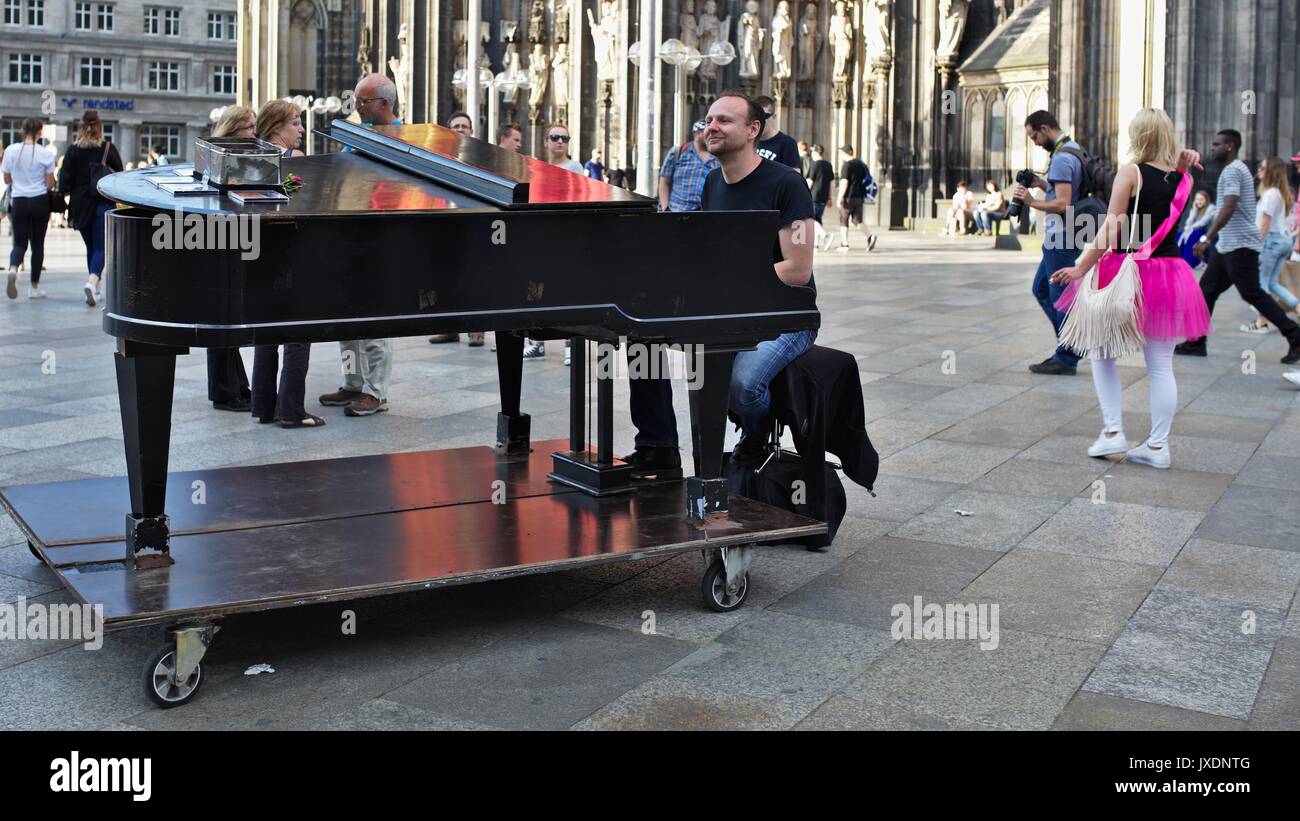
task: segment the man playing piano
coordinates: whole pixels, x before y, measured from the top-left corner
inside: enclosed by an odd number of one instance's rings
[[[812,277],[814,226],[812,197],[799,171],[757,155],[757,143],[767,115],[753,100],[738,92],[723,92],[712,104],[705,119],[704,141],[708,151],[721,165],[706,176],[701,201],[701,211],[773,210],[780,213],[780,227],[772,241],[773,273],[784,285],[815,288]],[[816,330],[788,333],[758,344],[756,350],[738,353],[734,361],[729,398],[729,410],[741,421],[742,439],[733,451],[732,460],[743,465],[761,459],[769,432],[770,382],[791,362],[815,343]],[[681,475],[671,388],[667,380],[631,380],[630,411],[637,431],[637,451],[628,457],[636,478],[671,478]]]
[[[387,401],[387,388],[392,366],[393,347],[390,339],[366,339],[339,342],[345,383],[338,391],[320,396],[318,401],[325,406],[342,406],[347,416],[367,416],[388,410]],[[400,125],[401,121],[395,117],[396,88],[392,80],[381,74],[370,74],[361,78],[354,90],[355,109],[364,125]]]

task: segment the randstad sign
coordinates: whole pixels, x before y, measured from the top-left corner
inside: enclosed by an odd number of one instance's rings
[[[92,98],[71,98],[63,97],[61,99],[66,108],[71,109],[79,107],[86,109],[111,110],[125,110],[129,111],[134,109],[134,100],[128,100],[105,98],[96,99]]]

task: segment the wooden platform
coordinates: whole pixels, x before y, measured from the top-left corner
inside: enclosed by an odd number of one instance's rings
[[[80,601],[103,604],[105,624],[111,627],[212,620],[223,615],[471,582],[713,547],[787,541],[825,532],[824,524],[736,496],[726,518],[703,525],[686,518],[684,482],[649,484],[628,496],[596,498],[546,480],[553,451],[567,449],[567,439],[535,443],[528,457],[499,457],[488,447],[383,455],[178,473],[168,477],[174,566],[128,572],[123,562],[124,516],[129,507],[126,478],[95,479],[4,488],[0,499],[59,578]],[[192,503],[195,481],[203,482],[204,504]]]

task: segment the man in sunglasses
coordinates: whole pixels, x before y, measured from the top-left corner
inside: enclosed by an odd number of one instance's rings
[[[569,156],[570,134],[566,126],[558,123],[553,123],[546,129],[545,158],[547,162],[578,174],[586,174],[583,165]],[[543,358],[545,354],[544,340],[528,340],[523,355],[525,360],[533,360]],[[570,355],[566,345],[565,365],[570,363]]]
[[[365,339],[339,342],[344,374],[344,385],[336,391],[319,397],[320,403],[325,406],[343,406],[345,415],[353,417],[373,415],[388,410],[387,389],[392,367],[393,351],[390,339]],[[401,121],[395,116],[394,110],[397,102],[397,91],[394,82],[384,74],[372,73],[362,77],[355,87],[353,98],[356,112],[364,125],[400,125]]]

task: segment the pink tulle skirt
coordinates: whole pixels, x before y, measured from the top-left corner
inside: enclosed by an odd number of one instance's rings
[[[1211,333],[1211,318],[1194,272],[1182,257],[1154,257],[1137,261],[1142,289],[1142,313],[1139,320],[1139,328],[1145,337],[1153,339],[1197,339]],[[1103,257],[1099,263],[1099,286],[1104,288],[1114,279],[1124,259],[1124,255],[1112,253]],[[1067,311],[1085,277],[1070,283],[1056,303],[1057,310]]]

